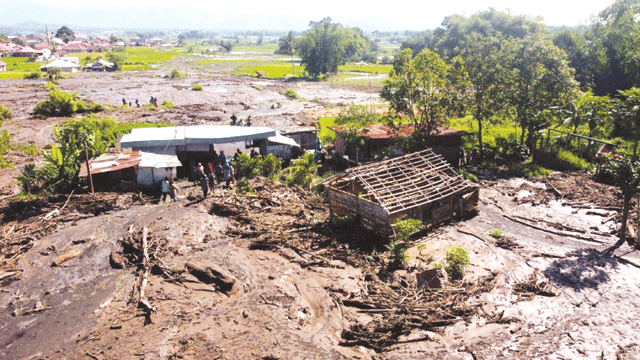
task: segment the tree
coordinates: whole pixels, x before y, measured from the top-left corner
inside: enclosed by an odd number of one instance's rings
[[[310,24],[311,28],[296,42],[295,46],[296,52],[300,54],[302,63],[309,74],[316,77],[322,74],[335,74],[338,70],[338,66],[344,63],[345,59],[345,43],[343,40],[342,25],[331,22],[331,18],[328,17],[317,23],[312,21]]]
[[[278,49],[276,49],[275,54],[288,55],[294,55],[295,37],[292,31],[289,31],[286,35],[281,37],[279,40]]]
[[[604,127],[612,122],[612,114],[614,103],[608,96],[594,96],[592,92],[588,91],[579,98],[576,103],[576,109],[574,117],[572,119],[574,129],[574,133],[578,133],[579,127],[586,124],[589,130],[589,136],[591,137],[604,135]]]
[[[62,26],[61,28],[57,30],[55,37],[61,39],[66,43],[67,43],[71,40],[75,39],[75,35],[73,31],[66,26]]]
[[[296,40],[294,47],[295,51],[300,54],[301,62],[305,67],[307,72],[314,77],[324,74],[334,74],[338,72],[338,67],[348,61],[359,60],[366,56],[373,46],[371,41],[365,37],[361,30],[356,28],[345,28],[340,24],[332,23],[331,18],[327,17],[319,22],[310,21],[310,29],[300,38]]]
[[[484,157],[483,138],[483,130],[486,123],[499,113],[503,112],[507,107],[507,87],[509,72],[503,62],[502,39],[497,37],[480,37],[476,35],[467,43],[469,44],[464,53],[465,64],[469,77],[471,93],[469,103],[474,117],[478,125],[478,143],[481,157]]]
[[[106,55],[108,61],[114,64],[114,70],[121,70],[123,65],[125,61],[125,58],[123,54],[120,54],[112,51],[108,51]]]
[[[390,109],[396,113],[408,116],[413,122],[415,126],[415,132],[420,137],[429,135],[441,125],[445,124],[448,118],[455,113],[461,113],[464,101],[464,94],[468,85],[462,59],[458,57],[452,60],[452,64],[448,64],[436,53],[428,49],[424,49],[413,59],[411,49],[406,49],[397,53],[389,77],[385,82],[380,97],[390,102]]]
[[[527,145],[536,159],[536,145],[540,135],[540,131],[548,127],[562,109],[566,110],[577,94],[577,84],[573,77],[573,71],[568,65],[565,53],[549,41],[543,38],[530,36],[523,39],[513,38],[505,42],[506,51],[504,60],[511,69],[508,79],[508,91],[510,103],[515,109],[517,121],[523,129],[521,140],[523,143],[526,129],[527,139]]]
[[[626,138],[632,138],[634,142],[633,147],[633,159],[634,161],[638,159],[638,144],[640,140],[640,88],[632,88],[621,92],[620,93],[624,99],[617,103],[617,108],[618,122],[617,126],[623,129]]]
[[[621,221],[621,226],[619,234],[619,240],[613,247],[618,247],[622,245],[626,238],[627,223],[632,197],[640,191],[640,164],[634,159],[628,156],[624,156],[618,159],[612,157],[605,165],[605,170],[612,175],[614,184],[619,187],[623,195],[623,211]]]

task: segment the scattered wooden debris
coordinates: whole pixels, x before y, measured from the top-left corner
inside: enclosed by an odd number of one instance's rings
[[[79,256],[82,254],[82,250],[78,248],[73,249],[69,250],[68,251],[57,257],[53,260],[52,266],[59,266],[66,262],[67,261]]]
[[[213,284],[219,288],[223,292],[228,294],[233,293],[237,290],[236,284],[237,280],[231,275],[221,270],[210,267],[205,267],[191,263],[187,263],[186,268],[197,278],[204,283],[209,284]]]

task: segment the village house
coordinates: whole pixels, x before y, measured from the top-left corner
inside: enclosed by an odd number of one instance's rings
[[[29,58],[37,56],[37,51],[30,47],[26,46],[16,46],[11,49],[11,55],[14,57],[27,57]]]
[[[45,72],[49,72],[53,69],[58,69],[63,72],[71,73],[80,71],[83,67],[78,63],[73,61],[67,58],[58,59],[51,62],[45,65],[41,66],[40,70]]]
[[[110,190],[114,187],[126,187],[123,183],[135,184],[134,189],[139,187],[148,188],[154,187],[159,184],[165,177],[172,179],[176,177],[177,172],[177,168],[183,166],[175,155],[162,155],[137,151],[129,151],[115,154],[105,154],[89,161],[94,188],[99,189]],[[80,177],[87,177],[88,175],[85,162],[81,166],[79,174]]]
[[[85,70],[94,71],[115,71],[116,69],[115,64],[107,61],[103,59],[98,59],[94,62],[86,65]]]
[[[145,128],[132,129],[132,132],[123,136],[120,143],[121,147],[150,153],[176,155],[183,164],[189,164],[190,168],[194,163],[210,161],[214,151],[223,151],[229,158],[238,150],[245,152],[251,148],[258,148],[261,155],[266,155],[272,153],[277,156],[289,156],[293,151],[293,147],[300,147],[292,139],[282,136],[272,129],[263,127],[226,126],[224,125],[198,125],[192,126]],[[180,178],[189,176],[188,169],[184,169],[179,174]]]
[[[335,152],[338,157],[342,157],[346,156],[349,160],[357,163],[367,161],[374,154],[392,145],[392,140],[398,137],[407,137],[412,135],[415,129],[413,125],[403,125],[396,129],[391,129],[387,124],[370,124],[360,131],[364,144],[359,146],[352,142],[348,142],[345,138],[345,133],[343,127],[339,125],[331,126],[328,128],[336,132],[335,147]],[[427,138],[428,146],[437,154],[443,157],[451,164],[457,166],[460,156],[460,151],[464,136],[471,135],[468,132],[455,129],[442,127],[438,129]]]
[[[394,232],[394,224],[397,219],[420,219],[426,227],[432,229],[441,223],[454,219],[461,219],[476,212],[479,198],[479,187],[463,178],[442,157],[428,149],[383,161],[349,169],[333,177],[328,181],[329,187],[328,193],[331,217],[339,216],[353,218],[361,225],[374,231],[383,236],[392,236]]]

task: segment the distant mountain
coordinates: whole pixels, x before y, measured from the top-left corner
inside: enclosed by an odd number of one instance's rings
[[[54,31],[63,24],[73,28],[138,29],[186,29],[221,30],[249,30],[298,31],[307,29],[310,20],[320,20],[322,16],[315,19],[305,19],[283,12],[275,14],[259,14],[243,13],[241,6],[232,13],[224,13],[205,10],[191,6],[155,6],[127,5],[101,4],[85,4],[77,6],[64,6],[44,4],[28,0],[0,0],[0,28],[11,28],[29,31],[42,30],[44,24],[49,24],[50,31]],[[393,30],[383,21],[370,18],[360,18],[341,23],[345,26],[358,27],[364,30]],[[341,22],[337,18],[333,21]]]

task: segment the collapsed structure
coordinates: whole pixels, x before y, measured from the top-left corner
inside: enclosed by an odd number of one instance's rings
[[[329,198],[331,217],[340,216],[355,217],[359,224],[371,229],[384,236],[394,235],[394,222],[398,219],[417,219],[423,221],[424,225],[431,228],[450,219],[459,218],[477,211],[479,187],[463,178],[451,167],[443,157],[434,153],[430,148],[423,151],[409,154],[388,160],[349,169],[329,180]]]

